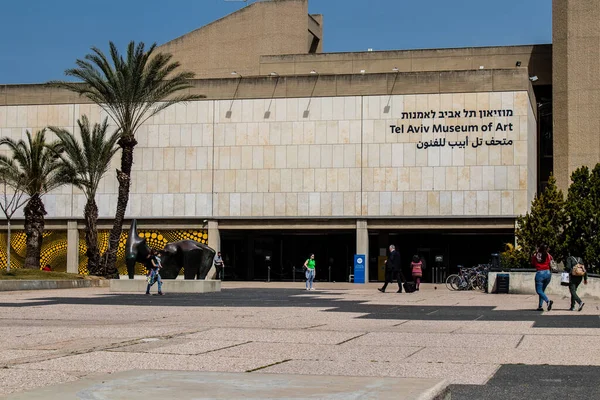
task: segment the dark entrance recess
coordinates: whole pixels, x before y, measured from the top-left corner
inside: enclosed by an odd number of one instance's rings
[[[300,232],[280,231],[231,231],[221,230],[221,251],[223,255],[225,264],[225,280],[268,280],[270,267],[270,281],[304,281],[303,264],[310,254],[314,252],[317,265],[316,281],[348,282],[348,276],[351,270],[356,247],[356,235],[354,231],[321,232],[315,231]]]
[[[410,263],[413,255],[419,255],[424,261],[425,266],[423,282],[444,282],[446,275],[458,272],[458,265],[469,267],[490,262],[492,253],[497,253],[503,251],[506,243],[514,243],[514,232],[500,230],[472,232],[464,231],[454,232],[429,230],[425,231],[398,232],[394,231],[369,232],[369,274],[371,282],[383,279],[380,267],[382,258],[389,254],[388,248],[391,243],[399,249],[404,273],[410,277]]]

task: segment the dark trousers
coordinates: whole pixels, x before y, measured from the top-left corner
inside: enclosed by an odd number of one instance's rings
[[[582,280],[582,277],[575,276],[571,275],[570,278],[569,289],[571,296],[571,308],[574,308],[575,304],[576,303],[581,305],[582,301],[577,294],[577,290]]]
[[[216,278],[222,280],[223,280],[223,267],[219,265],[218,265],[214,267],[216,267]]]
[[[386,271],[385,278],[385,282],[383,288],[382,286],[382,290],[386,289],[388,284],[392,282],[393,282],[394,279],[397,279],[399,290],[401,293],[402,289],[402,282],[405,281],[404,277],[401,271]]]

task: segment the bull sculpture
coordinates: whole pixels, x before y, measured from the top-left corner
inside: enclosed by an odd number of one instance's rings
[[[191,240],[183,240],[166,244],[161,255],[161,262],[163,267],[161,271],[161,277],[164,279],[175,279],[183,267],[185,279],[205,279],[211,268],[215,254],[215,250],[201,243]],[[135,267],[136,262],[145,263],[150,250],[145,238],[140,237],[137,231],[137,221],[133,219],[126,243],[126,263],[129,279],[134,279]]]

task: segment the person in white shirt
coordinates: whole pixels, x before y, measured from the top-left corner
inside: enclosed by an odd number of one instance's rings
[[[220,250],[214,258],[214,265],[216,269],[217,275],[217,279],[223,280],[223,275],[224,265],[223,260],[221,254]]]

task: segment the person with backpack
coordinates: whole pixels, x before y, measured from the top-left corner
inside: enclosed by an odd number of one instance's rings
[[[415,291],[419,291],[421,280],[423,273],[423,265],[418,255],[414,255],[411,264],[411,268],[413,280],[415,283]]]
[[[303,265],[306,270],[305,274],[306,278],[306,290],[315,290],[313,286],[313,284],[316,272],[316,268],[315,255],[311,254],[309,258],[305,261],[304,265]]]
[[[587,285],[588,279],[587,271],[581,257],[570,256],[566,259],[565,266],[565,271],[569,272],[569,289],[571,296],[570,308],[569,311],[574,311],[576,302],[578,305],[578,311],[581,311],[585,305],[577,294],[577,290],[582,281]]]
[[[550,265],[552,261],[552,257],[548,252],[548,247],[546,244],[542,244],[532,256],[531,261],[532,266],[536,268],[535,282],[536,292],[539,297],[539,301],[537,311],[543,311],[543,303],[547,302],[547,311],[551,311],[553,305],[553,301],[548,299],[545,293],[545,291],[551,280],[551,274]]]

